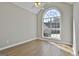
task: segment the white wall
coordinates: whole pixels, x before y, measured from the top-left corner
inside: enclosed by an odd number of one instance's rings
[[[73,27],[73,6],[69,4],[63,3],[50,3],[44,6],[45,9],[46,9],[55,7],[59,9],[60,10],[62,15],[61,26],[61,41],[67,43],[71,43],[72,45],[73,41],[73,29],[72,31]],[[38,25],[37,32],[39,39],[42,35],[42,26],[41,28],[42,24],[42,18],[44,11],[44,10],[41,10],[39,13],[37,19],[38,17],[37,25],[38,23],[37,27]]]
[[[73,15],[74,19],[73,17],[75,27],[73,28],[75,29],[74,32],[75,35],[74,38],[75,36],[74,41],[74,46],[76,54],[78,55],[79,47],[79,3],[75,3],[74,6],[74,12],[73,10],[74,14]]]
[[[28,11],[18,7],[17,6],[10,3],[4,3],[0,2],[0,48],[6,47],[10,45],[12,45],[20,42],[27,41],[25,40],[36,38],[36,15]]]

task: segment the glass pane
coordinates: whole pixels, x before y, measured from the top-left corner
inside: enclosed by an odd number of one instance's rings
[[[49,29],[45,29],[44,32],[44,37],[51,37],[51,31]]]
[[[60,34],[60,30],[51,30],[51,34]]]
[[[50,28],[51,22],[50,24],[50,19],[44,19],[44,26],[48,28]]]
[[[44,14],[44,18],[55,17],[56,17],[59,16],[57,17],[61,16],[60,12],[59,11],[55,9],[50,9],[52,10],[47,11],[45,15]]]

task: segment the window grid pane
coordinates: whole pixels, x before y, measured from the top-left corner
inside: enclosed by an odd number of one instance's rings
[[[44,37],[49,37],[56,38],[60,38],[60,22],[61,16],[59,11],[55,9],[53,9],[48,11],[47,10],[46,15],[45,13],[43,20],[44,18],[44,26],[45,30],[44,28],[44,34],[43,32]]]

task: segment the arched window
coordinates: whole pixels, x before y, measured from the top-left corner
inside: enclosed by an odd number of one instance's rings
[[[59,10],[55,9],[50,9],[46,11],[43,17],[43,37],[46,38],[51,38],[60,39],[60,26],[61,14]]]

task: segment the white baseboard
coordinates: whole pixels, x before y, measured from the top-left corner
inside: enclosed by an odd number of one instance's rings
[[[13,47],[21,44],[29,42],[33,40],[36,40],[38,38],[34,38],[21,42],[14,44],[1,48],[0,47],[0,51],[5,49]]]

